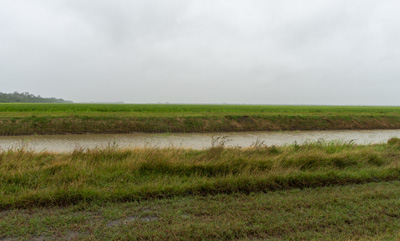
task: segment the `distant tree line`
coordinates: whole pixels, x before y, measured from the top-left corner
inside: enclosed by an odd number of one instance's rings
[[[36,96],[27,92],[19,93],[20,92],[8,93],[4,93],[0,92],[0,103],[72,103],[72,101],[68,101],[58,98],[50,97],[52,98],[45,98],[40,96],[40,95]]]

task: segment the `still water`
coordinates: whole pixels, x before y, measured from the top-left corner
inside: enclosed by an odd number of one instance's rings
[[[352,141],[358,144],[368,144],[385,142],[392,137],[400,137],[400,130],[358,130],[356,131],[293,131],[271,132],[251,132],[229,133],[209,133],[201,134],[197,133],[187,134],[145,134],[141,133],[131,134],[97,134],[75,135],[47,135],[25,136],[0,136],[0,149],[5,150],[12,147],[19,148],[23,146],[39,151],[64,152],[68,152],[73,150],[78,147],[85,148],[104,148],[111,145],[115,145],[120,148],[149,147],[178,147],[198,149],[209,148],[212,144],[213,140],[217,142],[222,141],[228,146],[233,146],[248,147],[257,142],[267,145],[284,145],[296,143],[300,144],[305,142],[316,141],[323,139],[327,141],[333,140],[348,141]]]

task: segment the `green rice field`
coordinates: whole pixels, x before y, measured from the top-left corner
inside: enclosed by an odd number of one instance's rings
[[[400,116],[400,107],[376,106],[314,106],[260,105],[226,105],[172,104],[22,104],[18,103],[4,104],[0,105],[0,116],[27,116],[31,115],[44,116],[62,116],[77,115],[100,116],[116,115],[125,116],[173,117],[196,116],[245,115],[250,115],[254,116],[261,115],[278,115],[303,116],[338,115],[347,116],[351,115],[378,116]]]
[[[209,105],[125,104],[0,104],[0,135],[22,135],[43,134],[128,133],[140,132],[157,133],[178,132],[182,133],[189,132],[227,132],[260,131],[302,130],[338,130],[383,129],[400,129],[400,107],[367,107],[345,106],[274,106],[252,105]]]

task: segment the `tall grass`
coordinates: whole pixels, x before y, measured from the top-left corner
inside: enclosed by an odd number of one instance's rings
[[[1,151],[0,156],[0,208],[58,205],[67,205],[82,202],[125,201],[191,195],[203,195],[239,192],[245,193],[256,192],[264,192],[288,189],[396,180],[400,180],[400,145],[388,144],[365,146],[357,146],[351,143],[320,142],[282,147],[271,147],[260,145],[245,149],[237,148],[226,148],[219,144],[205,150],[193,150],[169,148],[150,148],[127,150],[121,150],[112,145],[103,149],[77,149],[71,153],[61,154],[44,152],[38,153],[25,149]]]

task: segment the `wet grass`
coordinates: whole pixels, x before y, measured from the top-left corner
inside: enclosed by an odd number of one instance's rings
[[[400,207],[400,181],[386,182],[285,190],[274,192],[244,194],[240,193],[199,196],[174,197],[165,199],[147,200],[120,203],[82,204],[65,207],[14,209],[0,212],[0,240],[168,240],[398,240],[400,236]]]
[[[0,209],[39,207],[37,206],[71,205],[83,202],[87,203],[120,202],[197,195],[203,196],[220,194],[264,192],[302,188],[355,184],[400,180],[400,149],[396,139],[391,139],[388,144],[365,146],[358,146],[351,143],[324,142],[282,147],[270,147],[259,145],[249,149],[234,148],[225,148],[221,145],[216,145],[206,150],[168,149],[151,148],[128,150],[120,150],[112,146],[105,149],[77,150],[71,153],[60,154],[43,152],[39,153],[23,149],[1,151],[0,156]]]
[[[257,141],[251,148],[225,148],[223,140],[216,140],[211,148],[203,150],[144,148],[146,149],[121,150],[112,144],[102,149],[78,149],[70,153],[36,153],[25,148],[0,151],[0,240],[253,240],[396,240],[400,238],[400,200],[400,139],[392,138],[386,144],[358,146],[351,142],[323,141],[282,147],[266,146]]]

